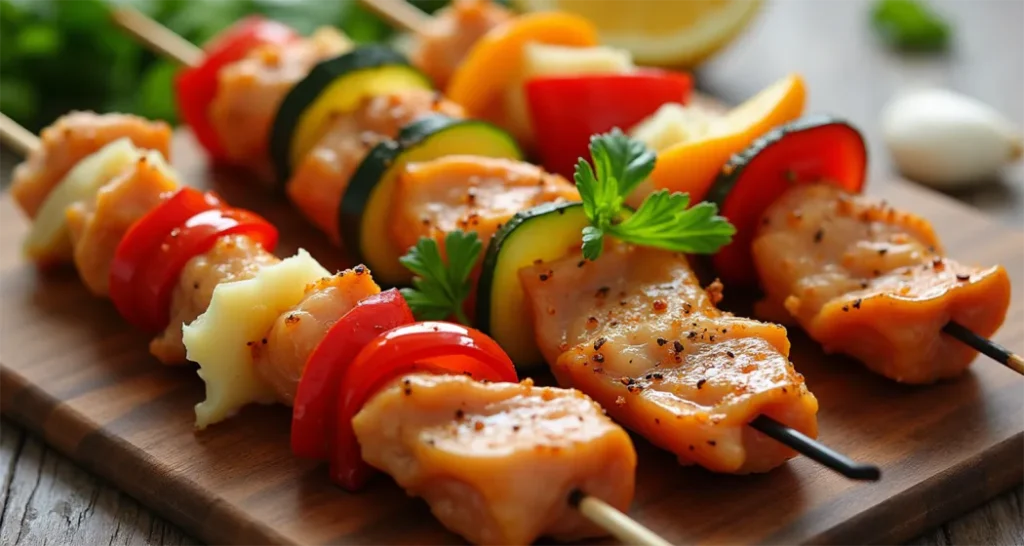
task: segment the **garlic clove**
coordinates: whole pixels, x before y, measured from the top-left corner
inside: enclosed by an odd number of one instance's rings
[[[1006,163],[1020,158],[1024,152],[1024,144],[1019,133],[1008,120],[992,108],[975,99],[943,89],[927,89],[907,93],[896,97],[883,109],[882,124],[884,138],[897,167],[903,175],[930,186],[943,189],[961,188],[976,182],[995,177]]]

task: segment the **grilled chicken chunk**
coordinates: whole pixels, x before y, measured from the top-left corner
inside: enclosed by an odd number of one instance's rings
[[[787,358],[790,347],[784,327],[730,315],[717,309],[713,297],[701,287],[683,255],[612,242],[596,262],[586,262],[577,253],[553,262],[537,264],[519,271],[523,287],[533,308],[535,332],[539,347],[561,385],[576,388],[594,398],[619,422],[675,454],[683,465],[696,463],[713,471],[736,473],[761,472],[773,469],[796,453],[745,425],[760,414],[766,414],[814,438],[817,431],[817,401]]]
[[[607,502],[621,510],[627,510],[633,496],[636,455],[629,436],[604,415],[598,404],[576,390],[534,387],[529,379],[521,383],[481,383],[464,376],[415,374],[404,377],[374,396],[352,421],[365,461],[389,474],[411,495],[424,497],[436,517],[450,529],[476,544],[530,544],[540,536],[571,540],[606,534],[582,518],[567,502],[571,492],[577,489]]]
[[[28,159],[15,167],[10,193],[28,217],[34,218],[39,208],[51,191],[78,162],[119,138],[127,137],[139,148],[157,150],[165,157],[169,157],[171,129],[166,123],[149,121],[139,117],[125,114],[108,114],[102,115],[91,112],[70,112],[41,132],[41,146],[28,155]]]
[[[150,342],[150,352],[164,364],[182,364],[186,362],[185,348],[182,341],[182,325],[193,321],[208,308],[215,288],[218,284],[252,278],[261,268],[280,262],[277,257],[263,249],[262,245],[243,235],[228,235],[218,239],[212,248],[205,253],[194,257],[187,262],[172,293],[170,323],[163,333]]]
[[[513,18],[514,14],[502,6],[490,0],[455,0],[450,6],[436,12],[422,32],[416,36],[416,45],[411,55],[412,63],[427,75],[437,87],[443,89],[459,65],[476,42],[494,27]]]
[[[543,203],[558,201],[579,201],[579,194],[574,185],[560,176],[546,173],[543,169],[525,162],[474,156],[447,156],[433,161],[410,164],[399,174],[393,205],[391,235],[398,248],[411,248],[422,237],[432,237],[441,242],[446,234],[454,230],[473,231],[485,242],[516,213]]]
[[[353,113],[337,117],[326,130],[324,135],[298,166],[287,186],[287,192],[292,201],[306,217],[337,243],[340,239],[337,223],[338,210],[343,195],[352,176],[369,151],[382,140],[395,137],[403,126],[430,113],[439,113],[453,117],[463,117],[462,108],[432,92],[424,90],[411,90],[402,94],[380,95],[368,99]]]
[[[210,108],[210,120],[220,139],[230,160],[246,167],[264,179],[272,179],[273,175],[266,147],[269,133],[278,109],[285,96],[317,63],[337,56],[352,48],[353,44],[342,34],[332,28],[322,27],[307,38],[302,38],[286,44],[267,44],[254,49],[242,60],[224,67],[218,75],[218,89]]]
[[[829,185],[797,185],[766,210],[752,248],[761,283],[767,295],[757,309],[760,314],[793,317],[827,351],[852,355],[874,371],[902,383],[925,383],[961,374],[975,357],[977,352],[940,332],[951,319],[984,337],[991,336],[1004,321],[1010,301],[1010,283],[1006,271],[1001,266],[979,267],[966,265],[944,257],[937,237],[928,221],[864,196],[855,196]]]
[[[144,156],[126,172],[112,180],[100,189],[93,200],[73,204],[65,211],[74,250],[74,260],[82,281],[94,295],[104,296],[108,295],[110,270],[117,247],[128,230],[134,223],[178,189],[179,185],[171,176],[163,164],[154,164]]]
[[[279,402],[291,406],[308,356],[324,337],[331,326],[364,298],[380,292],[380,288],[373,280],[369,270],[362,265],[306,285],[304,297],[293,309],[279,317],[265,337],[266,343],[252,345],[253,362],[260,377],[275,389]]]

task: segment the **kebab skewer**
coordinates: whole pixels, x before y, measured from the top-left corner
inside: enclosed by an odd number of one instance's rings
[[[294,401],[294,380],[302,374],[302,363],[294,363],[289,366],[274,365],[273,353],[280,352],[287,354],[295,352],[295,345],[286,343],[281,351],[273,349],[280,336],[275,336],[272,331],[265,338],[269,343],[264,351],[259,345],[254,352],[254,367],[265,375],[268,383],[278,386],[278,399],[288,403]],[[809,455],[839,469],[848,475],[859,477],[877,476],[877,469],[853,464],[848,460],[837,461],[827,450],[805,451]],[[227,400],[226,409],[219,407],[220,415],[211,410],[213,418],[220,418],[241,404],[269,400],[271,394],[262,392],[254,386],[250,392],[233,392],[233,400]],[[185,276],[176,289],[175,299],[183,296],[186,301],[193,298],[194,281]],[[190,313],[185,316],[184,322],[194,319],[210,301],[208,296],[205,301],[201,300],[200,304],[186,307]],[[279,330],[288,331],[291,325],[287,320],[278,325]],[[287,376],[292,375],[290,388],[288,377],[282,382],[278,376]],[[222,401],[213,405],[216,409]],[[256,331],[252,336],[260,334]],[[283,336],[287,341],[289,336]],[[259,383],[254,380],[249,383]],[[203,364],[201,359],[195,358],[199,361]]]
[[[820,115],[777,128],[730,161],[709,195],[739,228],[736,240],[711,259],[720,275],[731,284],[741,285],[759,281],[767,296],[757,307],[759,315],[800,325],[829,352],[850,354],[881,375],[905,383],[927,383],[961,374],[975,358],[976,350],[1024,375],[1024,359],[988,339],[1003,324],[1010,302],[1010,280],[1002,266],[983,267],[964,264],[946,256],[931,224],[923,218],[860,194],[866,171],[865,145],[859,133],[844,121]]]
[[[292,351],[313,340],[316,377],[297,382],[302,411],[294,416],[293,447],[304,446],[315,457],[330,452],[333,478],[351,487],[367,478],[365,459],[392,474],[410,493],[423,496],[444,525],[477,543],[528,543],[543,535],[572,539],[596,535],[582,517],[629,543],[665,545],[664,541],[620,512],[632,499],[635,453],[627,434],[603,415],[598,405],[577,391],[516,384],[513,365],[492,340],[471,329],[448,323],[415,323],[401,296],[394,290],[381,292],[363,266],[331,275],[303,251],[283,261],[270,254],[276,242],[276,229],[253,213],[228,207],[215,196],[178,186],[159,151],[135,151],[136,159],[123,165],[122,171],[73,204],[93,211],[70,235],[73,244],[112,258],[112,264],[89,263],[90,268],[110,270],[109,292],[118,310],[135,325],[154,332],[181,316],[169,311],[168,284],[196,283],[193,290],[202,292],[196,272],[205,268],[215,284],[202,318],[185,326],[186,345],[205,358],[211,351],[226,360],[200,370],[208,389],[208,400],[197,406],[197,424],[233,409],[226,405],[238,390],[261,389],[251,371],[221,369],[240,354],[224,345],[241,331],[267,321],[285,323],[291,338],[284,341],[272,327],[249,353],[276,350],[272,343],[285,342]],[[102,123],[95,115],[80,113],[44,133],[45,145],[5,117],[0,118],[0,134],[17,149],[29,151],[32,159],[22,170],[43,168],[46,153],[65,152],[64,159],[89,153],[82,146],[101,147],[77,163],[57,166],[72,173],[54,187],[51,197],[81,178],[82,165],[110,155],[110,146],[129,146],[133,130],[165,133],[168,127],[127,116],[114,116]],[[523,465],[547,475],[542,487],[530,492],[493,476],[516,476]],[[251,312],[229,316],[229,328],[218,324],[247,291],[255,291]],[[135,203],[136,220],[107,215],[114,204]],[[224,280],[209,270],[236,269],[244,272]],[[341,388],[323,383],[324,375],[343,380]],[[446,479],[462,484],[458,491],[443,488]],[[90,229],[109,234],[106,238],[88,238]],[[226,370],[228,383],[213,385]],[[326,422],[339,431],[327,438]],[[352,338],[362,338],[364,347],[352,347]],[[478,496],[459,494],[468,485]],[[610,463],[618,471],[605,475]],[[140,205],[149,194],[152,205]],[[324,332],[332,317],[338,321]]]

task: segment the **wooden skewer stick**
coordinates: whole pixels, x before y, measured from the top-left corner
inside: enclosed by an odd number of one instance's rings
[[[390,24],[403,30],[417,34],[425,33],[433,17],[429,15],[405,0],[360,0],[363,6],[372,12],[386,20]]]
[[[1024,375],[1024,358],[1016,354],[999,344],[981,336],[955,321],[949,321],[942,330],[945,333],[1009,368],[1019,374]]]
[[[612,506],[597,498],[589,496],[577,489],[571,492],[568,501],[570,505],[574,507],[585,517],[592,522],[600,526],[625,544],[640,544],[648,546],[667,546],[671,544],[659,536],[627,516]]]
[[[881,471],[877,466],[858,463],[798,431],[787,426],[765,415],[760,415],[748,424],[753,428],[829,468],[833,469],[847,477],[855,480],[878,481],[881,476]]]
[[[40,139],[19,124],[4,114],[0,113],[0,138],[6,144],[14,148],[17,153],[26,156],[40,146]]]
[[[205,56],[203,50],[189,42],[166,27],[142,13],[130,7],[123,7],[112,10],[112,17],[116,25],[123,29],[140,41],[148,45],[151,49],[184,66],[194,67],[199,65]]]

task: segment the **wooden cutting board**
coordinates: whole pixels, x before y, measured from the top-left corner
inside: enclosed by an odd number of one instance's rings
[[[19,249],[27,225],[6,194],[0,200],[0,394],[3,413],[24,424],[82,465],[106,478],[196,536],[210,543],[423,544],[462,542],[435,522],[424,502],[409,498],[385,476],[360,495],[348,494],[330,484],[323,466],[291,457],[288,445],[289,411],[281,407],[248,407],[239,417],[194,434],[192,409],[204,393],[193,367],[167,368],[148,355],[146,338],[122,322],[109,302],[90,296],[71,270],[41,274],[21,259]],[[851,482],[801,457],[763,476],[724,476],[679,466],[671,456],[636,438],[640,456],[637,495],[629,514],[673,543],[892,543],[906,540],[975,506],[1024,480],[1024,378],[982,357],[965,377],[927,387],[903,387],[871,374],[845,358],[823,355],[814,343],[794,330],[792,359],[820,401],[820,440],[859,460],[876,463],[884,469],[882,482]],[[896,182],[869,190],[933,220],[951,255],[968,262],[1005,264],[1017,291],[1024,290],[1024,235],[993,223],[977,211],[906,183]],[[262,213],[282,229],[281,256],[290,255],[300,243],[330,269],[343,266],[345,257],[290,209],[284,196],[252,187],[238,173],[210,172],[188,136],[178,135],[174,163],[187,183],[216,189],[232,203]],[[1018,295],[996,340],[1020,352],[1024,349],[1024,302]]]

